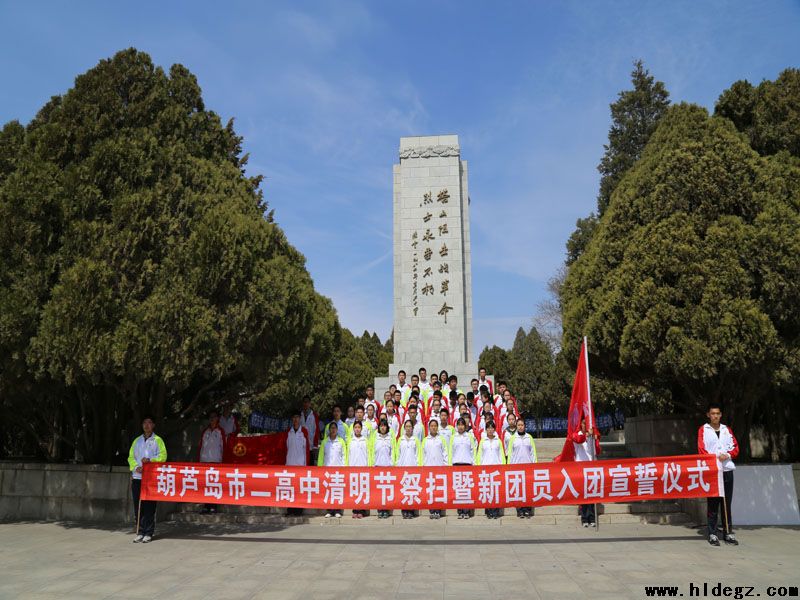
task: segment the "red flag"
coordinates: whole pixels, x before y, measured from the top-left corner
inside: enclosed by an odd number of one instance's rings
[[[286,457],[286,432],[256,435],[231,435],[225,449],[224,463],[241,464],[284,465]]]
[[[587,422],[587,430],[596,431],[595,423],[590,391],[587,341],[584,336],[581,346],[580,355],[576,371],[568,414],[568,421],[567,438],[562,453],[555,458],[555,462],[574,461],[574,448],[571,436],[580,429],[581,421],[585,415]]]

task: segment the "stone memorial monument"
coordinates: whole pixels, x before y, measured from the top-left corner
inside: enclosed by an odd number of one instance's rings
[[[398,164],[393,166],[394,278],[394,363],[390,366],[388,376],[375,379],[376,396],[380,397],[402,368],[407,372],[408,380],[421,367],[425,367],[429,374],[443,369],[459,377],[459,386],[466,390],[471,378],[477,376],[478,368],[473,359],[472,336],[472,300],[467,162],[461,160],[458,135],[401,137]]]

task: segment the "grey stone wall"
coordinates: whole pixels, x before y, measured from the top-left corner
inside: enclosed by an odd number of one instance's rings
[[[625,419],[625,444],[633,457],[662,456],[693,454],[697,452],[697,434],[698,428],[702,423],[688,417],[669,415],[650,415],[638,417],[630,417]]]
[[[130,473],[126,467],[112,467],[101,465],[86,465],[0,462],[0,521],[45,520],[113,523],[121,525],[132,523],[133,513],[130,492]],[[159,517],[172,510],[172,503],[159,503]]]

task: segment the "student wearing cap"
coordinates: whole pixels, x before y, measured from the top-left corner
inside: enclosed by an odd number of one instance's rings
[[[156,502],[142,500],[140,503],[142,474],[144,465],[151,462],[165,462],[167,458],[167,452],[163,440],[154,433],[155,424],[154,419],[148,415],[142,419],[142,426],[143,434],[134,439],[129,451],[128,462],[131,472],[131,491],[137,527],[134,543],[149,543],[154,535],[155,526]]]

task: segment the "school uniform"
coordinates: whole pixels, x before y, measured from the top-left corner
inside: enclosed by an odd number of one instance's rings
[[[439,430],[439,435],[443,437],[449,448],[450,441],[452,436],[457,430],[451,425],[445,423],[445,424],[440,423]]]
[[[473,465],[475,460],[475,453],[477,446],[477,441],[474,435],[466,430],[463,434],[456,431],[452,435],[450,441],[450,465],[457,466]],[[464,518],[470,515],[470,509],[458,509],[459,518]]]
[[[332,421],[326,424],[324,430],[323,439],[329,439],[329,432],[331,423],[335,422],[337,426],[337,436],[345,439],[346,440],[348,439],[351,433],[351,427],[344,421],[340,420],[336,421]]]
[[[348,459],[347,444],[346,440],[337,433],[337,437],[332,440],[328,435],[324,439],[319,450],[317,465],[329,467],[340,467],[348,465]],[[342,517],[342,509],[339,507],[333,507],[328,510],[326,517],[330,516],[334,516],[338,518]]]
[[[413,434],[408,438],[404,432],[395,445],[395,453],[394,462],[395,466],[408,467],[422,466],[422,446],[419,439]],[[402,514],[404,519],[413,518],[415,511],[403,509]]]
[[[309,464],[311,459],[311,443],[309,438],[307,429],[301,426],[296,429],[290,426],[286,433],[286,446],[287,450],[286,461],[286,466],[305,466]],[[290,516],[299,515],[303,514],[303,508],[289,507],[286,514]]]
[[[445,466],[449,464],[449,455],[448,448],[444,439],[438,434],[434,436],[430,434],[424,438],[422,445],[422,462],[423,466]],[[441,509],[429,509],[430,517],[437,519],[441,517]]]
[[[537,458],[535,444],[532,436],[527,432],[521,435],[517,431],[508,439],[508,464],[522,464],[537,463]],[[520,507],[516,509],[518,517],[530,518],[533,513],[533,507]]]
[[[369,436],[362,431],[361,436],[356,436],[354,432],[350,435],[347,445],[347,465],[350,467],[365,467],[369,465],[370,448],[371,444]],[[366,515],[367,511],[360,509],[353,509],[353,517]]]
[[[199,462],[208,463],[222,463],[225,443],[225,432],[220,426],[212,427],[210,425],[202,431],[200,438],[200,445],[198,451],[198,456]]]
[[[738,544],[732,532],[732,525],[731,510],[735,468],[734,459],[738,457],[739,447],[737,440],[730,428],[722,423],[716,431],[708,422],[698,429],[698,454],[712,454],[727,453],[730,457],[721,463],[723,474],[723,483],[725,498],[724,506],[725,510],[722,520],[723,538],[730,543]],[[721,505],[723,501],[722,497],[707,498],[707,515],[709,536],[717,536],[718,532],[717,523]]]
[[[418,439],[421,443],[424,438],[426,434],[426,429],[418,418],[413,427],[413,431],[412,435]],[[403,430],[405,422],[410,420],[407,415],[403,422]]]
[[[399,416],[396,412],[390,416],[387,412],[383,414],[382,418],[386,419],[390,430],[395,437],[399,436],[400,428],[400,420]]]
[[[314,410],[310,410],[307,412],[301,412],[301,425],[307,429],[311,446],[312,456],[312,460],[316,459],[315,453],[318,449],[321,435],[320,426],[320,420],[318,415]]]
[[[504,444],[500,438],[495,434],[494,438],[490,438],[486,435],[483,436],[477,448],[475,464],[484,466],[491,465],[499,465],[506,464],[506,457]],[[501,509],[497,508],[488,508],[484,510],[487,517],[493,519],[499,518]]]
[[[148,438],[143,434],[134,439],[129,451],[128,462],[131,472],[131,490],[134,512],[134,517],[138,525],[136,541],[142,541],[138,536],[150,538],[154,535],[156,507],[156,501],[140,501],[142,473],[136,471],[137,467],[143,467],[143,459],[147,458],[151,462],[166,462],[167,454],[163,440],[153,432]]]
[[[591,439],[582,431],[576,431],[571,436],[571,441],[573,442],[574,456],[576,462],[594,461],[600,452],[599,432],[595,431],[595,436]],[[579,509],[582,524],[590,526],[596,524],[595,504],[580,504]]]
[[[391,430],[385,434],[378,432],[371,438],[369,448],[368,466],[373,467],[390,467],[394,465],[395,448],[397,444],[397,440],[395,435]],[[391,511],[382,509],[378,510],[378,518],[387,518],[391,515]]]

